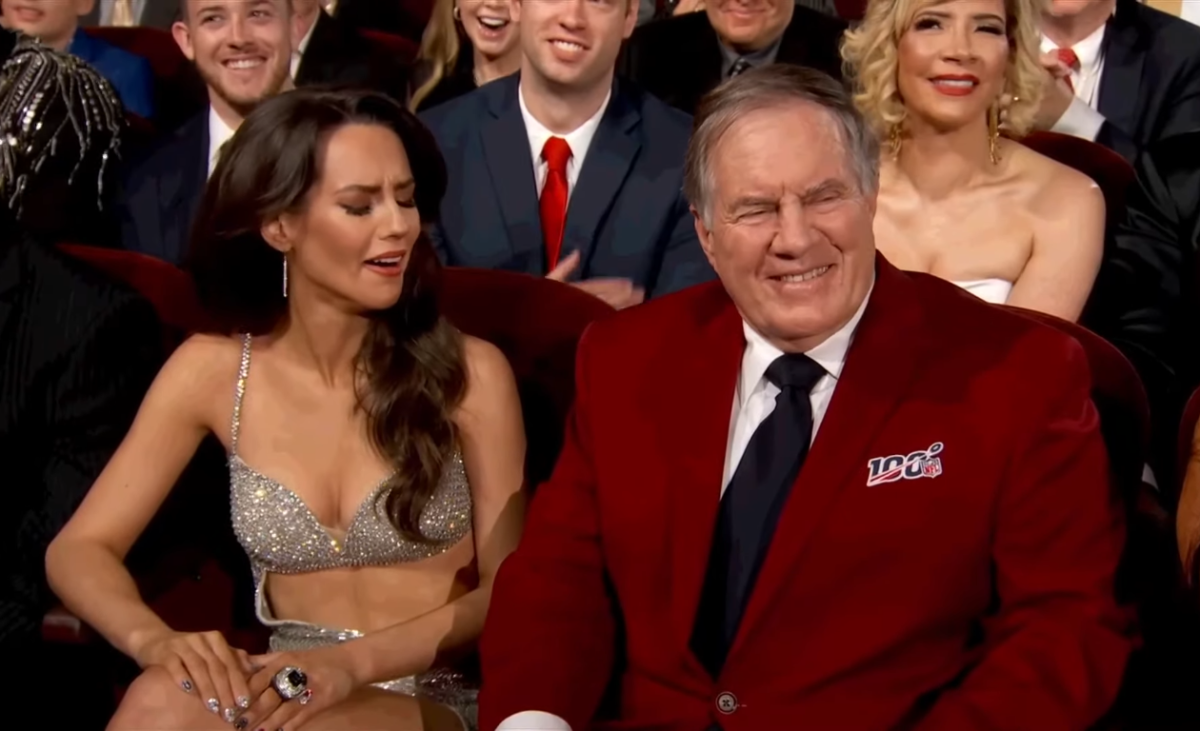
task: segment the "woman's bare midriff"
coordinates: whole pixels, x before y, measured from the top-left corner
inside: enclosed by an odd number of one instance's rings
[[[440,608],[471,591],[478,584],[475,563],[473,534],[469,534],[452,548],[433,558],[388,566],[330,570],[301,574],[269,574],[264,588],[275,619],[301,621],[335,629],[350,629],[369,632],[408,621]]]

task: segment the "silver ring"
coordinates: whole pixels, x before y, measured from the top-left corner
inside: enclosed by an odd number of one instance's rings
[[[288,666],[277,672],[272,679],[272,687],[284,701],[289,701],[301,695],[306,689],[307,677],[298,667]]]

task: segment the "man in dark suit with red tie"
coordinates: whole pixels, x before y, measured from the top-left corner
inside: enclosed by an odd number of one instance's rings
[[[638,11],[635,0],[520,0],[513,5],[513,20],[519,24],[523,57],[521,71],[421,114],[439,142],[449,170],[449,186],[443,200],[440,223],[430,233],[441,260],[448,265],[502,269],[565,280],[620,309],[715,277],[700,248],[682,192],[682,171],[692,118],[625,83],[614,82],[614,65],[622,40],[632,32]]]
[[[720,279],[595,323],[579,344],[576,405],[557,469],[534,498],[521,545],[499,571],[482,642],[481,730],[668,731],[811,729],[846,731],[1064,731],[1089,727],[1116,697],[1131,645],[1129,617],[1114,600],[1114,575],[1123,546],[1123,515],[1111,485],[1084,353],[1074,340],[926,275],[900,272],[875,254],[872,227],[878,179],[878,145],[837,81],[809,69],[777,65],[749,71],[720,88],[701,105],[688,159],[687,189],[702,246]]]

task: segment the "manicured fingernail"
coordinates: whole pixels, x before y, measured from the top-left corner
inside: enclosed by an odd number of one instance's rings
[[[193,683],[189,680],[186,679],[181,682],[181,686],[184,691],[188,693],[191,693],[193,689]]]
[[[237,704],[239,708],[244,709],[249,708],[250,704],[250,699],[245,696],[241,696],[237,698]]]
[[[233,708],[227,708],[222,711],[222,715],[226,723],[232,724],[235,720],[237,716],[236,710]]]
[[[206,701],[206,706],[212,713],[216,714],[220,714],[220,704],[218,700],[214,698],[211,698]]]
[[[248,720],[244,717],[238,718],[234,725],[236,726],[234,727],[240,731],[244,730],[248,724]]]

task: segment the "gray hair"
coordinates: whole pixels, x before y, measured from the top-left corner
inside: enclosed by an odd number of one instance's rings
[[[796,102],[820,106],[835,122],[850,168],[855,173],[860,193],[873,194],[878,188],[880,147],[878,138],[854,105],[846,89],[831,77],[813,69],[785,64],[770,64],[750,70],[725,82],[704,97],[695,115],[692,135],[686,155],[684,175],[684,191],[687,198],[700,214],[706,226],[711,226],[711,208],[715,185],[711,164],[713,151],[736,120],[750,112]]]

